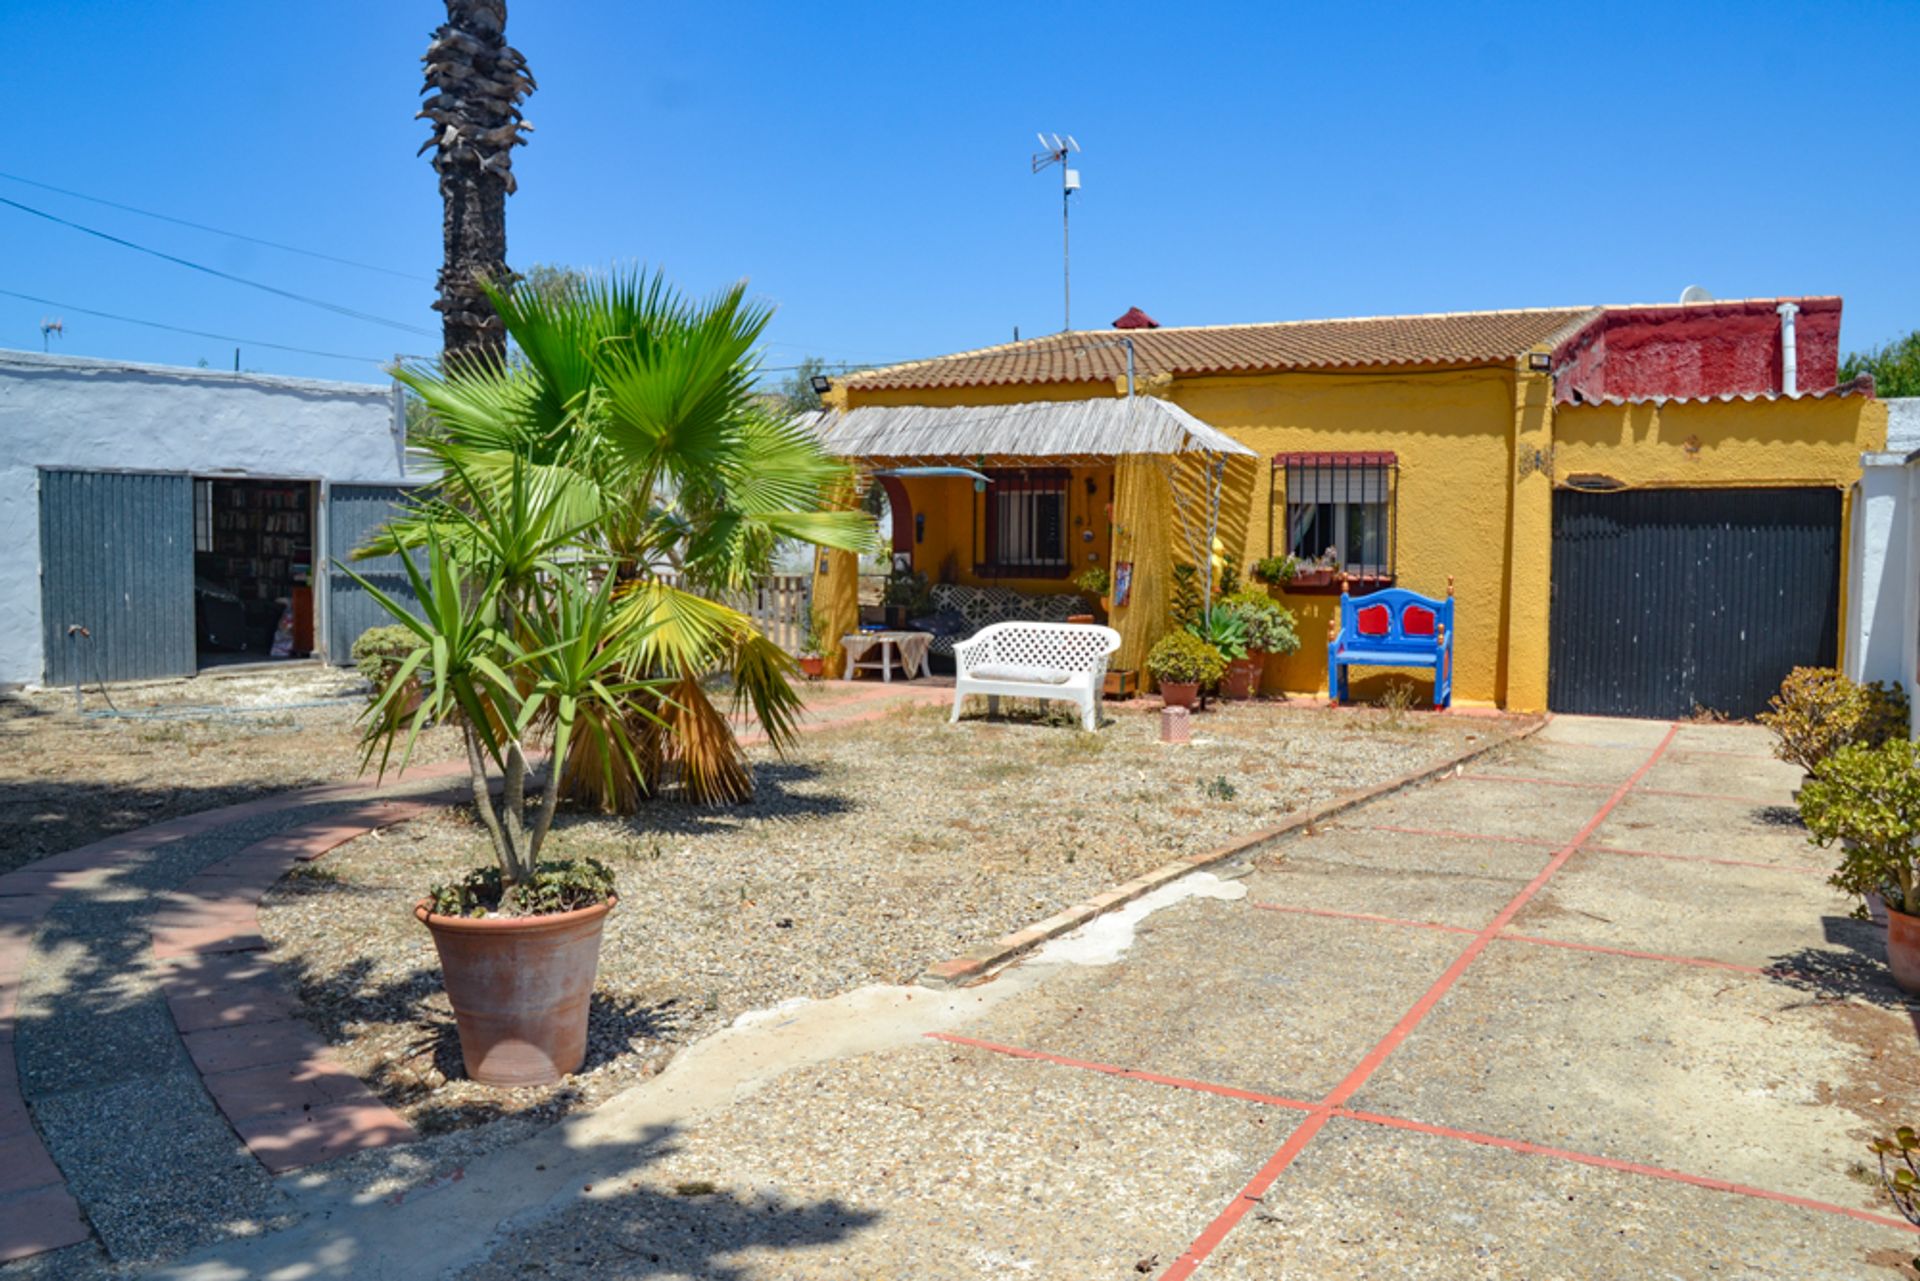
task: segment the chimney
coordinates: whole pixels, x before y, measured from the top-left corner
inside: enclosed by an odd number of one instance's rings
[[[1136,306],[1130,308],[1124,315],[1112,322],[1114,328],[1126,330],[1133,329],[1148,329],[1160,327],[1159,323]]]

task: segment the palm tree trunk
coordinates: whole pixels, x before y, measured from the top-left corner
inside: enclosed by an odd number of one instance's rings
[[[483,280],[505,283],[510,275],[506,262],[505,198],[517,188],[511,170],[512,147],[524,143],[523,131],[529,131],[517,104],[536,87],[520,53],[505,43],[506,0],[446,0],[448,21],[436,30],[425,58],[425,91],[430,94],[417,117],[431,120],[435,133],[420,150],[432,147],[443,205],[444,256],[435,308],[442,313],[444,354],[504,360],[505,329],[479,284]]]

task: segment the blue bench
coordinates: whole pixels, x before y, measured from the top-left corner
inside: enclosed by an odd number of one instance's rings
[[[1453,671],[1454,617],[1453,583],[1450,575],[1446,600],[1437,600],[1400,588],[1386,588],[1356,599],[1342,589],[1339,621],[1329,623],[1328,664],[1329,690],[1335,704],[1348,700],[1348,666],[1420,667],[1434,670],[1434,706],[1440,708],[1450,707]]]

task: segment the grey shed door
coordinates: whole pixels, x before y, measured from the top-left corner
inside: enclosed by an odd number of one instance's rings
[[[45,470],[39,474],[40,542],[45,679],[48,684],[129,680],[191,675],[196,671],[194,604],[192,482],[187,474],[148,474]],[[74,625],[89,633],[68,635]]]
[[[1837,650],[1842,497],[1838,489],[1655,490],[1596,493],[1562,490],[1553,495],[1553,551],[1548,702],[1553,711],[1665,718],[1688,716],[1698,707],[1744,718],[1759,712],[1794,665],[1832,666]]]
[[[416,599],[397,555],[357,561],[352,558],[352,551],[402,509],[410,488],[402,485],[332,484],[328,506],[328,653],[332,663],[350,665],[352,644],[366,629],[394,622],[388,612],[354,580],[340,570],[335,562],[344,563],[392,598],[411,605]]]

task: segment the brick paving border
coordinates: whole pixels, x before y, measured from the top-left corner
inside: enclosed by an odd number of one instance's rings
[[[1549,723],[1546,717],[1527,721],[1514,733],[1465,749],[1439,762],[1358,791],[1350,792],[1297,812],[1276,825],[1250,833],[1211,850],[1177,859],[1118,885],[1029,926],[928,968],[916,981],[924,987],[947,988],[973,983],[1041,944],[1084,925],[1194,871],[1254,853],[1290,835],[1369,802],[1445,774],[1500,747],[1525,740]]]

